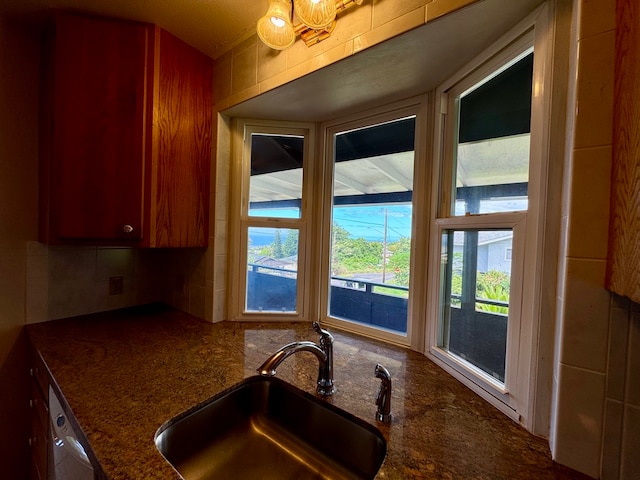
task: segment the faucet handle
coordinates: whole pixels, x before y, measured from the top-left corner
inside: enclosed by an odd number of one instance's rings
[[[328,341],[329,343],[333,343],[334,338],[332,334],[328,331],[324,329],[321,328],[319,322],[315,321],[312,325],[315,332],[321,335],[321,343],[324,343]]]

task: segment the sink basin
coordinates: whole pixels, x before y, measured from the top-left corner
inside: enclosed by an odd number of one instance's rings
[[[155,442],[159,451],[186,480],[197,479],[374,479],[386,456],[386,440],[375,427],[275,377],[254,376],[167,422],[156,433]]]

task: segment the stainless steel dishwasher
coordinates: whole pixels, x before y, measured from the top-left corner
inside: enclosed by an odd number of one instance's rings
[[[84,448],[78,440],[76,433],[68,419],[54,390],[49,385],[49,409],[51,428],[51,434],[49,464],[49,475],[48,480],[89,480],[94,478],[93,469]]]

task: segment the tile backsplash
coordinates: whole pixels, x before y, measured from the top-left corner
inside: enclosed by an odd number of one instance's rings
[[[27,268],[26,317],[28,324],[155,302],[163,302],[205,319],[205,265],[206,249],[141,249],[122,247],[75,247],[49,246],[36,242],[29,242],[27,246]],[[113,277],[122,277],[122,294],[109,295],[109,279]]]
[[[606,400],[604,412],[604,430],[603,434],[601,476],[603,480],[615,479],[628,480],[637,479],[640,471],[640,460],[637,454],[640,448],[640,306],[622,297],[612,296],[606,392]]]

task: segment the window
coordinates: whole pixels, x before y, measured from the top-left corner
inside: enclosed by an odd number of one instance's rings
[[[405,336],[407,331],[411,253],[415,120],[414,116],[337,132],[332,134],[332,190],[330,210],[329,275],[328,315],[333,318]]]
[[[431,305],[436,321],[431,325],[428,350],[434,359],[468,384],[475,385],[484,396],[498,401],[503,411],[517,418],[524,403],[520,365],[529,358],[530,348],[521,344],[521,333],[532,319],[522,314],[526,237],[536,229],[527,230],[527,219],[532,200],[529,194],[531,174],[541,167],[532,161],[532,104],[534,69],[533,32],[530,32],[463,77],[440,90],[442,139],[435,234],[439,240],[433,242],[432,260],[439,265],[439,273],[431,277],[437,286],[437,305]]]
[[[238,146],[239,157],[233,170],[234,184],[239,187],[240,196],[232,206],[237,225],[233,242],[240,247],[231,251],[232,264],[241,265],[242,275],[236,275],[233,281],[237,295],[232,306],[236,318],[260,318],[276,314],[292,319],[303,319],[307,313],[307,303],[305,299],[306,240],[310,214],[307,199],[312,188],[308,172],[311,167],[310,146],[312,138],[312,127],[305,125],[273,125],[278,122],[247,122],[239,122],[237,130],[242,139]]]
[[[332,324],[403,344],[411,343],[411,323],[414,250],[414,175],[416,152],[417,111],[426,112],[425,98],[404,101],[390,109],[371,112],[356,120],[326,126],[326,154],[322,161],[314,162],[310,152],[318,148],[313,142],[313,126],[305,124],[245,120],[236,122],[235,161],[232,170],[232,184],[239,190],[231,207],[232,234],[231,244],[240,246],[230,252],[232,295],[230,310],[233,318],[266,320],[321,319]],[[420,166],[422,182],[427,183],[424,166]],[[429,201],[424,191],[420,198]]]
[[[512,249],[511,247],[507,247],[504,251],[504,260],[510,262],[512,259]]]
[[[237,320],[322,320],[325,324],[410,347],[425,354],[500,410],[532,429],[533,422],[548,423],[531,405],[546,373],[535,378],[538,333],[541,314],[552,315],[554,303],[547,295],[547,283],[555,281],[555,273],[543,257],[543,243],[553,244],[552,232],[559,222],[559,207],[545,201],[559,168],[548,161],[549,153],[559,151],[560,140],[552,137],[550,115],[560,122],[562,102],[551,103],[552,79],[550,35],[537,34],[537,17],[547,32],[550,26],[543,8],[510,32],[457,76],[445,82],[434,92],[321,125],[262,121],[237,121],[234,131],[230,216],[230,317]]]

